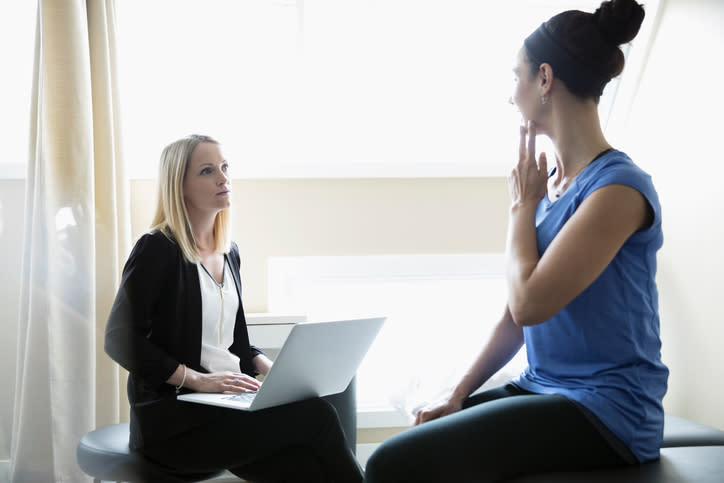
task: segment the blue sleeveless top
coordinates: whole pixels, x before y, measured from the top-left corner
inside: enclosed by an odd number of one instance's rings
[[[626,154],[614,150],[605,154],[586,167],[557,201],[551,202],[546,195],[537,206],[536,220],[538,252],[542,255],[557,234],[583,201],[596,190],[609,184],[623,184],[638,190],[646,199],[653,210],[654,218],[651,226],[633,234],[598,278],[556,315],[544,323],[523,328],[529,366],[514,382],[524,389],[537,393],[563,395],[585,407],[628,447],[640,462],[658,458],[663,432],[664,414],[661,402],[667,389],[668,368],[661,362],[657,287],[655,283],[656,253],[663,243],[660,204],[650,176],[637,167]]]

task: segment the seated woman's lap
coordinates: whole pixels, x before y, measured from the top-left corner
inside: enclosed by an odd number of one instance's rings
[[[330,404],[318,397],[295,403],[253,412],[232,410],[210,406],[203,406],[204,415],[202,424],[190,431],[171,438],[158,445],[145,448],[141,451],[152,459],[176,470],[194,472],[228,468],[239,474],[245,473],[243,467],[250,465],[249,471],[259,477],[267,464],[272,474],[277,474],[279,469],[301,456],[307,463],[308,470],[313,472],[318,466],[319,472],[351,475],[340,481],[358,481],[362,478],[353,476],[360,473],[356,461],[346,444],[336,412]],[[302,467],[296,466],[297,476],[301,476]],[[282,481],[273,477],[270,481]]]
[[[625,461],[611,446],[575,404],[563,396],[531,394],[511,384],[469,397],[462,411],[415,427],[384,442],[367,462],[365,481],[373,483],[412,481],[495,481],[518,475],[566,469],[570,470],[625,465]]]

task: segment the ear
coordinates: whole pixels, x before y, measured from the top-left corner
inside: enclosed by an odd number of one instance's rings
[[[538,82],[539,94],[542,96],[546,96],[549,92],[551,88],[553,83],[554,77],[553,69],[551,65],[547,63],[543,63],[539,65],[538,78]]]

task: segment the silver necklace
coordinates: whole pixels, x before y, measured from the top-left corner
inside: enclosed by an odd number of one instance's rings
[[[613,148],[607,148],[597,155],[588,163],[579,168],[574,174],[573,176],[569,177],[555,190],[554,194],[555,198],[560,198],[563,193],[567,188],[570,184],[572,180],[576,178],[580,172],[592,163],[607,153],[613,150]]]
[[[223,291],[225,278],[225,274],[226,262],[224,258],[224,264],[222,270],[222,279],[221,283],[217,282],[216,280],[203,264],[204,263],[199,262],[199,263],[203,269],[219,290],[220,300],[220,311],[218,325],[218,341],[220,348],[223,344],[223,331],[224,309],[224,295]]]

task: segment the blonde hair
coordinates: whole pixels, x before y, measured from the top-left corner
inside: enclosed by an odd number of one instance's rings
[[[159,230],[178,244],[185,259],[193,263],[200,261],[200,257],[191,227],[183,193],[183,183],[191,155],[198,144],[205,142],[219,144],[216,140],[208,136],[198,135],[191,135],[167,145],[162,152],[160,160],[157,210],[151,225],[151,230]],[[218,253],[225,253],[229,251],[230,245],[230,210],[226,208],[218,212],[214,222],[213,231],[216,245],[214,250]]]

